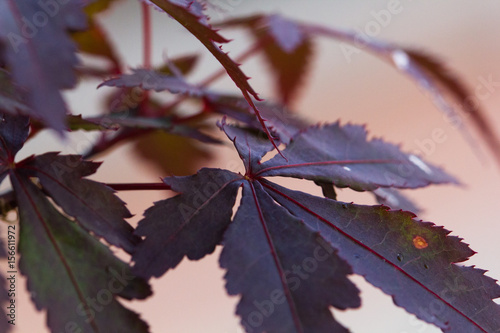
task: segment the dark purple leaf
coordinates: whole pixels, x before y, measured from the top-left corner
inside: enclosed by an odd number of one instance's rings
[[[47,323],[52,332],[67,332],[68,330],[86,332],[115,332],[144,333],[148,332],[148,325],[141,320],[137,314],[123,307],[117,300],[117,296],[128,299],[143,299],[152,293],[147,283],[131,274],[129,266],[116,258],[108,248],[90,235],[74,222],[67,219],[52,205],[41,191],[21,172],[11,172],[11,178],[19,205],[20,220],[19,251],[21,258],[19,262],[20,271],[28,277],[28,288],[38,310],[47,309]]]
[[[237,314],[242,318],[241,322],[248,332],[296,333],[349,332],[344,327],[334,320],[328,306],[332,306],[342,309],[360,307],[359,290],[347,279],[352,270],[319,235],[305,226],[303,222],[289,214],[286,210],[277,205],[257,182],[244,184],[242,200],[234,219],[224,236],[223,249],[220,260],[221,266],[227,270],[225,277],[227,281],[226,287],[230,295],[241,295],[241,299],[237,307]]]
[[[162,74],[153,70],[143,69],[133,69],[133,74],[124,74],[116,78],[107,80],[100,84],[99,87],[105,86],[124,87],[139,87],[145,90],[149,90],[162,91],[167,90],[173,93],[190,94],[188,95],[200,96],[205,94],[205,90],[201,88],[191,85],[181,78],[173,76]]]
[[[3,60],[12,76],[13,82],[26,90],[26,102],[29,107],[26,114],[39,119],[49,126],[59,131],[63,130],[66,111],[66,106],[59,90],[75,87],[76,79],[74,68],[78,62],[75,52],[76,47],[67,34],[67,30],[83,30],[86,26],[86,18],[82,10],[82,3],[78,1],[44,3],[46,2],[5,0],[0,2],[0,39],[3,44]]]
[[[176,267],[185,255],[192,260],[197,260],[214,251],[216,245],[220,243],[224,231],[230,221],[237,191],[241,177],[228,171],[213,169],[201,169],[196,175],[187,177],[175,177],[165,178],[164,181],[172,190],[181,193],[175,197],[160,201],[146,211],[136,230],[137,235],[147,237],[144,241],[138,245],[133,257],[135,263],[134,270],[138,275],[148,278],[152,276],[158,277],[165,273],[168,269]]]
[[[6,175],[7,170],[13,165],[16,153],[21,149],[29,134],[29,118],[24,116],[18,116],[0,112],[0,183],[2,182]]]
[[[219,125],[222,130],[224,130],[229,139],[234,142],[234,144],[248,172],[252,173],[252,166],[259,164],[262,157],[272,149],[272,145],[267,138],[254,130],[246,129],[235,126],[227,125],[224,118]]]
[[[29,134],[29,118],[24,116],[18,116],[2,113],[0,113],[0,153],[5,161],[13,162],[13,159],[16,154],[23,146]]]
[[[123,202],[117,197],[112,189],[100,183],[84,178],[96,172],[99,163],[85,161],[78,155],[59,155],[55,153],[47,153],[32,158],[21,164],[20,168],[30,176],[38,178],[43,188],[66,213],[74,218],[85,228],[93,232],[98,236],[103,238],[111,244],[122,248],[130,253],[140,239],[133,235],[133,229],[124,219],[132,216]]]
[[[141,88],[137,87],[125,88],[115,90],[106,100],[106,105],[110,111],[115,112],[129,111],[137,108],[147,95]],[[166,60],[168,61],[164,64],[154,69],[160,75],[171,76],[175,75],[172,70],[174,68],[183,75],[186,75],[192,72],[197,62],[198,56],[196,55],[188,55]],[[150,97],[148,107],[156,106]],[[192,85],[189,89],[196,89]],[[189,83],[181,83],[181,86]],[[182,81],[184,80],[180,79],[178,80]]]
[[[443,331],[458,332],[493,332],[500,329],[500,306],[491,300],[500,296],[500,288],[494,280],[484,275],[486,271],[454,264],[466,260],[475,253],[458,237],[448,236],[449,231],[428,222],[417,221],[413,219],[414,215],[408,212],[392,211],[383,206],[364,206],[344,203],[290,190],[266,181],[264,185],[273,198],[294,215],[303,220],[311,229],[320,233],[338,252],[339,256],[351,265],[355,273],[362,275],[369,282],[393,297],[395,304],[402,307],[419,318],[440,327]]]
[[[217,169],[203,169],[198,175],[180,178],[167,178],[165,183],[183,194],[157,204],[147,212],[138,229],[139,234],[146,237],[135,256],[136,266],[144,277],[160,276],[168,269],[176,266],[185,255],[192,259],[198,259],[211,252],[222,238],[221,266],[226,269],[227,290],[232,295],[242,295],[236,311],[248,332],[346,332],[344,328],[332,318],[329,305],[342,309],[359,306],[358,291],[346,278],[352,271],[393,297],[394,302],[419,318],[451,332],[494,332],[500,330],[500,306],[491,300],[500,296],[500,287],[495,280],[485,276],[483,270],[457,265],[475,254],[460,238],[448,235],[449,231],[428,222],[417,221],[411,212],[393,211],[384,206],[361,206],[313,196],[284,188],[265,179],[260,159],[271,147],[271,143],[248,130],[222,123],[221,127],[233,141],[247,169],[244,176]],[[316,138],[311,132],[335,129],[336,137],[327,139],[331,145],[353,133],[367,139],[363,128],[350,125],[343,129],[336,124],[323,127],[314,127],[294,137],[284,153],[305,133],[312,144]],[[373,144],[375,153],[391,152],[398,149],[377,139],[369,142],[361,140],[362,144]],[[236,190],[239,185],[243,186],[242,200],[232,223],[230,218]],[[321,249],[330,254],[327,265],[318,259],[312,263],[316,249]],[[221,184],[232,184],[234,188],[219,199]],[[315,165],[314,159],[304,161],[304,168]],[[206,179],[202,174],[209,174],[211,179],[224,179],[214,182]],[[334,187],[328,180],[319,183]],[[326,144],[320,143],[327,152],[330,148]]]
[[[266,102],[258,102],[257,106],[269,129],[283,144],[288,144],[294,135],[310,126],[309,123],[298,115],[293,113],[284,106],[277,104],[273,104]],[[215,95],[208,96],[207,100],[212,111],[222,114],[244,123],[253,128],[259,130],[262,128],[252,109],[248,105],[244,99],[230,96],[223,96]]]
[[[363,127],[355,125],[346,125],[342,126],[338,123],[321,126],[315,126],[297,134],[283,152],[288,162],[277,156],[259,165],[254,171],[257,176],[286,176],[321,181],[332,182],[337,187],[350,187],[356,190],[371,190],[382,187],[413,188],[442,183],[456,183],[457,181],[439,168],[422,161],[417,155],[409,155],[402,153],[398,147],[378,139],[367,140],[367,133]],[[244,136],[238,140],[247,140]]]

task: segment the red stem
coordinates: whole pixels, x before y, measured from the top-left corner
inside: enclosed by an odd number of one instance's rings
[[[152,65],[152,40],[151,19],[150,6],[144,2],[141,3],[142,15],[142,20],[143,42],[143,67],[146,69],[151,69]],[[140,103],[139,108],[139,113],[145,116],[149,116],[150,114],[148,107],[149,103],[149,91],[144,90],[144,97]]]
[[[128,191],[149,190],[171,190],[170,186],[167,185],[163,183],[113,183],[109,184],[105,184],[109,187],[117,191]]]
[[[149,5],[142,1],[142,12],[143,34],[143,66],[147,69],[151,68],[152,41],[151,40],[151,18]]]

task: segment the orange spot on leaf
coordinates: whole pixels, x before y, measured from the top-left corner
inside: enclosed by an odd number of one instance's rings
[[[415,236],[413,239],[413,243],[416,248],[419,249],[423,249],[429,246],[427,242],[423,237],[419,236]]]

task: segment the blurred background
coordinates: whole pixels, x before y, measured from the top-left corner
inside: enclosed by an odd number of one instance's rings
[[[467,264],[490,270],[488,276],[500,278],[500,249],[498,242],[500,203],[500,170],[482,144],[473,148],[412,81],[375,57],[362,52],[345,55],[340,43],[325,39],[317,39],[309,73],[294,103],[293,110],[313,122],[332,122],[338,120],[366,125],[371,134],[402,145],[405,151],[418,152],[428,161],[440,165],[463,182],[464,187],[440,186],[405,192],[424,210],[419,217],[445,227],[466,240],[477,253]],[[468,1],[464,0],[422,1],[401,0],[365,1],[316,0],[312,1],[213,0],[209,12],[214,22],[231,17],[262,12],[277,13],[306,22],[362,32],[376,20],[374,14],[397,2],[402,9],[399,13],[391,16],[389,24],[380,25],[376,38],[427,51],[438,56],[459,75],[472,91],[487,92],[481,102],[493,127],[500,132],[500,20],[500,2],[493,0]],[[234,312],[238,297],[228,297],[224,288],[223,273],[218,264],[219,247],[215,253],[198,262],[183,261],[178,267],[152,283],[155,295],[145,301],[127,303],[151,325],[151,333],[243,333]],[[238,169],[238,158],[231,147],[215,147],[168,138],[182,153],[166,156],[163,168],[138,158],[138,145],[148,146],[148,141],[123,145],[95,159],[104,162],[94,179],[107,182],[155,182],[169,173],[189,174],[204,166]],[[354,280],[362,291],[362,309],[347,312],[335,311],[335,317],[354,332],[430,333],[440,331],[420,321],[394,305],[389,297],[364,282],[363,278],[355,276]],[[220,67],[196,39],[166,15],[155,11],[153,15],[153,56],[155,64],[161,64],[165,56],[171,58],[198,52],[203,54],[191,79],[195,84]],[[135,0],[121,0],[99,18],[127,65],[134,69],[142,64],[142,48],[140,3]],[[41,133],[37,139],[29,142],[19,157],[55,150],[71,153],[84,153],[95,138],[93,134],[76,131],[67,142],[62,142],[51,133]],[[66,95],[73,114],[96,115],[102,112],[102,97],[110,94],[111,88],[95,89],[99,82],[86,80],[74,91]],[[25,280],[18,280],[18,316],[14,333],[47,332],[44,313],[36,311],[25,291]],[[275,96],[267,65],[260,56],[244,62],[242,69],[251,79],[250,84],[263,98],[272,100]],[[143,191],[132,193],[119,193],[135,216],[132,221],[135,225],[145,208],[171,194],[163,191]],[[249,35],[239,30],[221,32],[224,36],[235,40],[223,47],[234,58],[249,46]],[[339,192],[339,200],[375,204],[371,197],[345,189]],[[213,84],[214,89],[238,93],[230,79],[222,79]],[[313,183],[294,181],[292,185],[315,194],[321,193]],[[162,152],[157,150],[146,152],[142,154],[153,158]],[[438,143],[433,137],[435,131],[443,133]],[[178,168],[190,160],[191,170]]]

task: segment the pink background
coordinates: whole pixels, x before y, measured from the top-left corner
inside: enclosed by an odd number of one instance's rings
[[[422,154],[426,160],[443,166],[464,183],[465,187],[439,186],[407,192],[425,210],[420,217],[444,226],[465,239],[478,254],[466,263],[491,270],[488,275],[500,278],[499,249],[498,245],[500,188],[499,169],[484,148],[482,161],[459,132],[450,125],[427,97],[422,94],[413,82],[386,64],[365,53],[354,54],[349,64],[337,42],[321,39],[316,44],[316,55],[309,75],[295,107],[298,113],[318,122],[333,122],[340,118],[342,122],[366,123],[371,134],[395,142],[400,142],[406,151],[420,150],[418,143],[430,140],[436,128],[444,133],[444,142],[436,143],[431,152]],[[472,90],[481,85],[481,80],[490,78],[500,83],[500,24],[498,18],[500,7],[499,1],[419,1],[401,0],[402,12],[392,16],[389,24],[381,28],[377,38],[429,51],[441,57],[448,65],[456,70]],[[238,298],[228,297],[224,289],[223,273],[217,262],[220,248],[216,253],[198,262],[183,261],[178,267],[152,283],[155,295],[144,302],[133,302],[127,305],[139,312],[150,323],[152,332],[203,333],[242,333],[234,313]],[[363,29],[375,19],[371,13],[387,8],[389,1],[252,1],[220,0],[221,4],[228,10],[226,14],[211,13],[215,20],[232,15],[246,15],[257,11],[282,13],[291,17],[335,27]],[[393,304],[390,298],[364,282],[361,277],[353,277],[362,291],[363,307],[359,310],[345,312],[335,311],[336,317],[355,332],[439,332],[436,328],[426,325]],[[127,63],[132,67],[141,66],[140,12],[138,2],[130,0],[121,2],[108,14],[101,17],[116,42],[116,47],[127,56]],[[164,173],[135,159],[129,145],[123,145],[109,154],[96,159],[105,161],[95,178],[106,182],[156,182]],[[160,63],[165,52],[169,57],[202,50],[202,46],[178,25],[163,14],[154,12],[154,60]],[[53,150],[62,150],[68,153],[81,153],[91,144],[92,135],[76,132],[70,143],[61,143],[51,134],[42,134],[22,151],[22,156]],[[35,311],[25,292],[17,298],[18,305],[16,333],[45,332],[43,314]],[[99,104],[94,95],[105,96],[110,90],[94,91],[98,81],[84,83],[78,93],[69,93],[68,98],[75,114],[99,114]],[[253,58],[242,67],[245,73],[254,78],[249,82],[265,99],[273,96],[266,65],[258,58]],[[120,193],[137,220],[152,202],[168,196],[166,192]],[[496,85],[482,103],[492,124],[500,133],[500,87]],[[207,147],[218,157],[204,165],[224,167],[237,165],[237,157],[231,148]],[[226,47],[234,57],[246,48],[246,35],[238,31],[222,35],[237,39]],[[192,82],[196,82],[219,67],[206,53]],[[339,194],[339,200],[374,203],[368,196],[343,189]],[[292,185],[316,193],[320,193],[312,183],[294,181]],[[213,87],[237,92],[232,83],[224,78]],[[25,281],[18,280],[18,290],[25,290]]]

